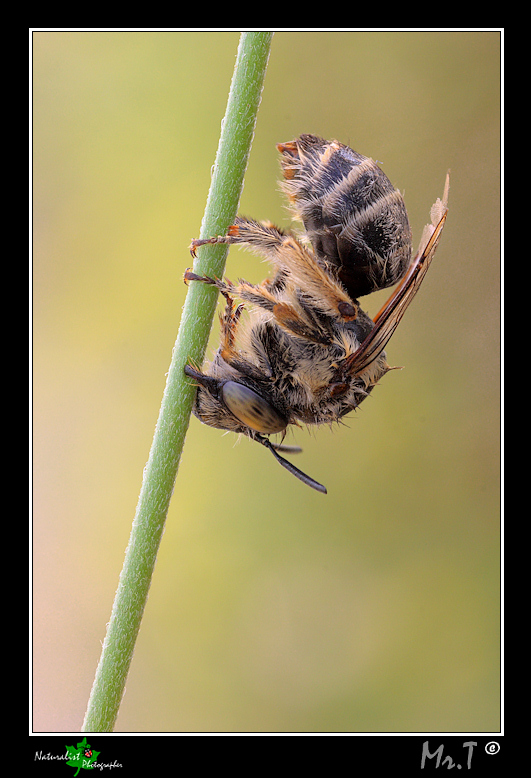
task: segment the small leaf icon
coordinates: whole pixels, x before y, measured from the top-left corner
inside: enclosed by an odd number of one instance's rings
[[[92,769],[93,765],[97,760],[97,758],[101,752],[96,751],[92,749],[85,736],[82,741],[77,743],[76,747],[67,745],[66,750],[68,758],[67,765],[76,768],[74,778],[76,777],[81,769]]]

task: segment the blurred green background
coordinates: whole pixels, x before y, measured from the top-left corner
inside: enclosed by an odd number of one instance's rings
[[[499,727],[499,386],[500,35],[496,32],[284,32],[275,33],[240,212],[288,227],[289,219],[278,189],[279,169],[275,145],[306,131],[339,140],[378,160],[393,183],[404,192],[416,244],[451,168],[450,214],[432,269],[387,350],[389,362],[407,368],[389,374],[345,427],[296,431],[289,441],[304,446],[296,464],[329,488],[326,498],[293,479],[262,447],[192,422],[116,731],[496,731]],[[186,292],[181,275],[190,262],[188,243],[199,233],[239,38],[238,32],[35,32],[33,36],[34,98],[34,730],[80,730],[116,588]],[[269,273],[257,257],[233,248],[226,274],[258,282]],[[387,294],[364,299],[373,316]],[[219,340],[215,321],[210,352]]]

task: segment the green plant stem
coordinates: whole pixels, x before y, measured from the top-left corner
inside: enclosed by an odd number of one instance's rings
[[[206,285],[192,283],[189,287],[148,462],[145,469],[141,491],[109,624],[90,697],[82,731],[112,732],[117,717],[147,597],[192,408],[194,387],[184,373],[184,366],[189,361],[201,366],[217,301],[217,290]],[[255,127],[273,32],[242,32],[206,208],[200,232],[201,238],[226,233],[236,214]],[[195,269],[198,273],[219,277],[223,275],[227,246],[212,246],[204,255],[200,249]]]

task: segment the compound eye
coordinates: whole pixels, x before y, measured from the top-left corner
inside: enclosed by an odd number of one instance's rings
[[[286,420],[267,402],[258,394],[246,386],[229,380],[222,387],[222,397],[225,405],[238,420],[255,431],[266,434],[276,433],[285,429],[287,425]]]

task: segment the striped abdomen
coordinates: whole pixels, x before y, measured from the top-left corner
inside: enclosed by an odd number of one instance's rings
[[[302,135],[294,141],[278,145],[284,176],[283,187],[289,198],[297,218],[301,219],[318,258],[335,266],[337,275],[353,299],[394,284],[403,276],[409,264],[411,255],[411,232],[403,197],[373,160],[355,152],[337,141],[327,141],[314,135]]]

